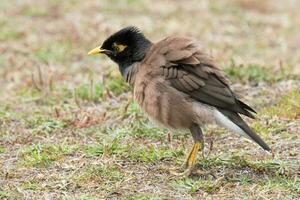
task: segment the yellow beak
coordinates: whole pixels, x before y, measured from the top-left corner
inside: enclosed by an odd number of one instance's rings
[[[100,54],[107,51],[108,50],[102,49],[100,48],[102,47],[97,47],[88,52],[88,55],[95,55]]]

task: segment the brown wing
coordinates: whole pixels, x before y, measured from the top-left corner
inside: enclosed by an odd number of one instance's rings
[[[233,91],[230,89],[228,80],[218,68],[211,58],[202,52],[199,44],[191,39],[187,38],[168,38],[163,41],[156,44],[152,51],[153,56],[150,55],[147,62],[152,64],[154,66],[159,66],[161,75],[169,82],[171,86],[188,95],[195,100],[221,109],[225,109],[236,113],[240,113],[252,118],[255,118],[251,112],[255,112],[253,109],[239,100],[237,98]]]
[[[216,107],[220,112],[245,132],[250,138],[261,146],[264,150],[271,151],[270,147],[253,131],[239,115],[239,114],[243,114],[254,119],[252,112],[256,113],[253,109],[238,99],[232,90],[230,89],[228,80],[218,68],[216,64],[207,55],[202,52],[198,43],[188,38],[166,38],[166,39],[152,46],[144,62],[147,64],[148,72],[153,73],[157,76],[162,76],[167,83],[172,87],[189,96],[194,100],[200,102]]]

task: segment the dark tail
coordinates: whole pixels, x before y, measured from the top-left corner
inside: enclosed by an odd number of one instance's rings
[[[222,109],[218,109],[218,110],[235,124],[243,130],[249,137],[250,138],[258,144],[265,150],[267,151],[271,151],[271,148],[263,141],[261,137],[254,132],[246,123],[237,113],[227,110]],[[250,109],[249,109],[249,110],[253,111]]]
[[[251,113],[256,113],[256,111],[252,108],[243,102],[239,100],[237,100],[237,112],[242,114],[253,119],[256,117]]]

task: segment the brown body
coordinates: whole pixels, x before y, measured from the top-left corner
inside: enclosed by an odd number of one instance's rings
[[[239,114],[254,118],[251,112],[255,112],[253,109],[238,99],[234,92],[230,88],[228,80],[209,56],[203,52],[199,43],[191,38],[173,37],[169,37],[151,46],[142,62],[135,63],[130,67],[124,77],[134,88],[134,97],[142,109],[153,119],[168,127],[175,128],[185,128],[189,129],[195,124],[202,125],[210,123],[215,123],[255,141],[265,149],[270,150],[268,146],[243,120]]]
[[[140,68],[137,74],[136,79],[134,85],[134,97],[142,109],[153,119],[159,122],[168,127],[173,128],[189,128],[191,124],[194,120],[194,116],[192,104],[191,100],[184,94],[171,87],[167,81],[158,73],[160,73],[159,69],[155,69],[152,71],[149,70],[148,65],[139,65]]]
[[[169,37],[153,45],[146,56],[143,62],[135,65],[135,72],[130,83],[134,86],[134,98],[145,112],[152,118],[168,127],[175,128],[189,128],[194,123],[201,123],[201,124],[214,122],[213,118],[203,104],[202,114],[195,110],[195,99],[192,98],[187,94],[179,90],[173,86],[170,80],[175,79],[182,80],[183,84],[190,84],[186,81],[184,72],[180,71],[176,68],[172,68],[172,64],[178,61],[189,63],[201,68],[201,64],[209,64],[212,66],[208,67],[202,66],[203,73],[215,73],[227,84],[227,80],[215,66],[210,58],[202,52],[199,44],[189,38],[183,38]],[[185,86],[190,88],[190,85]]]

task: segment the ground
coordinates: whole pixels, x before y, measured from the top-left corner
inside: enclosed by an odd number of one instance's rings
[[[88,1],[22,0],[0,1],[0,186],[0,199],[156,199],[300,199],[300,42],[300,4],[299,0],[251,1],[244,0],[196,1],[180,1],[170,0],[152,1],[124,0]],[[243,100],[258,110],[257,119],[247,121],[273,149],[273,155],[265,152],[257,145],[218,127],[210,126],[205,129],[206,148],[203,157],[199,154],[195,170],[190,177],[184,178],[171,175],[167,169],[182,165],[193,140],[188,132],[171,131],[151,123],[132,100],[131,88],[123,82],[115,64],[103,56],[95,57],[86,56],[88,51],[99,44],[110,34],[127,25],[136,25],[153,41],[157,41],[169,35],[189,35],[197,38],[225,71],[232,82],[234,90],[241,94]]]

